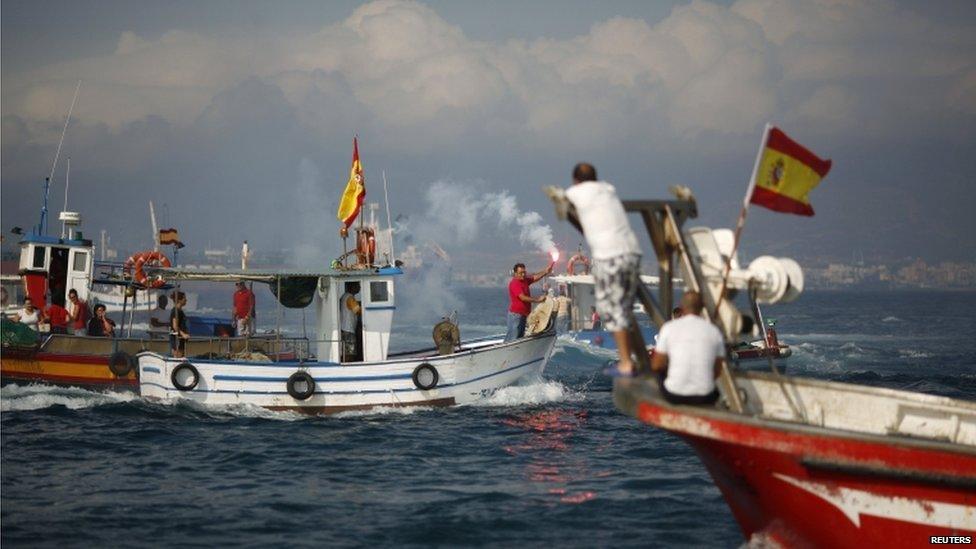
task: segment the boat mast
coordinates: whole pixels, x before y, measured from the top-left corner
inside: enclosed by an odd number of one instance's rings
[[[149,203],[150,217],[153,237],[153,250],[158,252],[160,246],[159,239],[159,235],[154,209],[154,204],[150,199]]]

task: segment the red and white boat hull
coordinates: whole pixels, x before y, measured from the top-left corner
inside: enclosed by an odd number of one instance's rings
[[[654,397],[650,382],[621,380],[615,389],[618,405],[648,424],[655,425],[680,436],[694,448],[721,491],[747,539],[757,535],[769,537],[787,546],[856,547],[904,547],[929,545],[932,537],[976,538],[976,448],[969,440],[976,425],[976,407],[964,402],[955,410],[948,404],[961,402],[919,395],[938,402],[895,402],[903,410],[897,432],[885,434],[840,429],[822,425],[831,423],[826,416],[790,422],[734,413],[714,407],[674,406]],[[923,408],[932,413],[933,434],[955,425],[956,440],[925,439],[901,435],[918,428],[908,416]],[[814,405],[812,393],[796,386],[796,378],[786,378],[785,392],[807,397],[805,406]],[[756,407],[760,392],[745,391]],[[884,389],[860,388],[873,392],[901,393]],[[883,394],[881,398],[898,401],[897,395]],[[944,424],[936,413],[944,414],[949,422]],[[822,397],[832,392],[820,386]],[[814,382],[819,385],[844,385]]]

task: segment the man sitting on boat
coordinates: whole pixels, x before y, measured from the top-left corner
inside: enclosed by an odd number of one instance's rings
[[[552,272],[554,265],[553,261],[547,268],[530,276],[526,276],[526,266],[522,263],[516,263],[513,268],[513,277],[508,286],[510,301],[510,305],[507,315],[507,328],[505,341],[511,341],[523,337],[525,333],[527,318],[531,311],[531,303],[542,303],[546,298],[545,294],[535,299],[531,295],[530,285]]]
[[[697,292],[689,291],[682,296],[680,317],[665,323],[660,330],[652,359],[652,370],[657,373],[662,381],[660,385],[662,396],[673,404],[713,404],[720,398],[715,385],[725,353],[724,338],[716,326],[701,316],[703,308],[702,298]]]
[[[33,300],[29,297],[24,298],[24,307],[14,315],[14,320],[29,327],[36,332],[38,331],[38,326],[43,317],[42,312],[33,305]]]

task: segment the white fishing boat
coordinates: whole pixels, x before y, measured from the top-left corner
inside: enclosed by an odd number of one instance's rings
[[[245,271],[222,273],[168,269],[161,270],[168,280],[245,280],[268,283],[282,306],[314,308],[318,326],[313,336],[293,339],[297,354],[288,361],[250,356],[248,360],[210,356],[177,358],[147,351],[138,355],[140,392],[146,398],[166,401],[189,400],[205,405],[255,405],[274,410],[290,410],[308,413],[331,413],[380,407],[421,406],[443,406],[468,403],[525,378],[539,377],[547,364],[555,342],[552,318],[540,332],[506,343],[501,336],[461,342],[456,325],[444,320],[434,328],[436,347],[407,353],[389,354],[392,324],[397,305],[395,278],[403,273],[398,267],[391,267],[304,273]],[[355,351],[350,355],[347,341],[345,349],[340,332],[342,296],[359,284],[361,311],[356,328]]]
[[[274,338],[278,352],[269,357],[255,354],[177,358],[146,351],[138,355],[140,392],[145,398],[169,401],[187,400],[206,405],[254,405],[275,410],[292,410],[305,413],[330,413],[379,407],[440,406],[469,403],[520,380],[540,376],[548,361],[556,339],[552,301],[538,307],[525,337],[506,343],[501,336],[463,342],[457,324],[445,319],[433,327],[434,348],[390,355],[393,320],[397,305],[395,279],[403,274],[393,254],[389,211],[387,207],[387,231],[380,231],[372,214],[368,227],[361,216],[355,232],[353,249],[332,261],[332,269],[320,272],[293,272],[242,270],[235,272],[194,271],[182,269],[155,269],[153,275],[175,283],[185,280],[251,281],[268,284],[280,307],[315,309],[315,333],[291,340],[292,356],[282,355],[281,337]],[[346,240],[363,203],[365,185],[358,153],[358,141],[354,139],[350,178],[339,205],[340,236]]]

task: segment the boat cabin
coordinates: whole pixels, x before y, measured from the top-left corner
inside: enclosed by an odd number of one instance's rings
[[[389,267],[384,269],[341,271],[319,277],[316,292],[316,315],[318,320],[317,347],[317,360],[324,362],[369,362],[386,360],[389,349],[389,342],[394,312],[396,308],[395,276],[403,274],[399,268]],[[348,297],[352,297],[359,305],[359,315],[349,309]],[[344,340],[343,331],[348,332]]]
[[[93,244],[79,233],[70,238],[61,238],[38,235],[26,235],[20,244],[21,250],[18,271],[23,281],[25,292],[33,301],[36,306],[42,309],[47,305],[47,296],[50,295],[51,302],[65,307],[68,291],[75,288],[81,300],[87,300],[90,280],[93,266]]]

